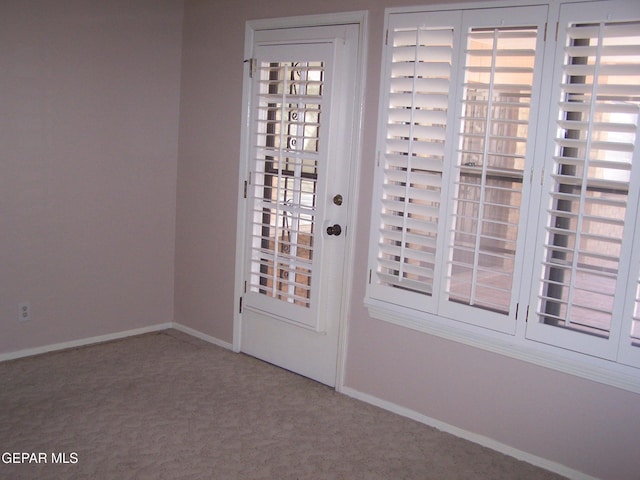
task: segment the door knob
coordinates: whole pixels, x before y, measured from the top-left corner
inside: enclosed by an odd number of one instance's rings
[[[339,224],[335,224],[332,226],[327,227],[327,231],[326,229],[328,235],[333,235],[338,236],[341,234],[342,230],[341,226]]]

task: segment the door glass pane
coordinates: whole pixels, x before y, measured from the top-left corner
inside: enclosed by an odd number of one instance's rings
[[[290,303],[306,307],[311,307],[311,292],[317,183],[318,177],[318,156],[324,73],[324,62],[262,62],[259,66],[259,88],[255,168],[253,172],[252,185],[253,213],[250,290]]]

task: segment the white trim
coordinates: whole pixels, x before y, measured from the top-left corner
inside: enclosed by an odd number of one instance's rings
[[[485,436],[474,433],[457,427],[396,404],[359,391],[350,387],[343,386],[341,392],[348,396],[421,423],[490,449],[563,476],[570,479],[581,480],[598,480],[598,479],[564,465],[515,448]]]
[[[6,361],[57,351],[91,345],[139,335],[171,329],[174,329],[217,346],[233,351],[233,345],[230,343],[206,334],[192,328],[176,322],[168,322],[166,323],[104,335],[92,337],[38,347],[0,354],[0,362]]]
[[[563,4],[574,3],[587,3],[603,1],[604,0],[520,0],[516,1],[512,0],[488,0],[476,2],[470,1],[464,1],[448,3],[446,0],[439,0],[435,3],[429,4],[419,4],[403,7],[391,7],[385,8],[385,14],[426,12],[435,11],[464,10],[472,9],[476,10],[509,7],[546,6],[555,9]]]
[[[358,50],[355,85],[354,112],[354,118],[357,122],[354,129],[356,135],[352,144],[353,148],[351,154],[349,195],[350,199],[347,211],[345,251],[345,257],[346,262],[342,279],[343,291],[339,322],[337,368],[335,385],[338,392],[344,384],[346,368],[348,337],[348,314],[350,308],[354,283],[354,274],[353,261],[356,249],[356,231],[355,227],[357,223],[362,159],[362,149],[364,126],[364,111],[365,105],[364,92],[365,88],[368,28],[368,11],[350,13],[359,25]]]
[[[366,25],[366,20],[368,15],[368,11],[353,11],[330,14],[307,15],[267,19],[247,20],[247,30],[266,30],[303,27],[341,25],[350,24],[358,24],[362,26]]]
[[[241,135],[240,150],[240,155],[238,163],[238,191],[236,204],[238,208],[238,221],[236,227],[236,252],[234,278],[235,278],[234,295],[233,344],[233,351],[237,353],[241,351],[241,332],[242,326],[241,303],[244,292],[244,275],[241,273],[245,271],[245,240],[246,229],[244,218],[246,209],[245,204],[246,199],[244,193],[246,191],[249,179],[247,178],[250,129],[251,81],[247,81],[251,69],[254,39],[256,28],[247,23],[245,30],[244,63],[242,83],[243,87],[242,98],[242,110],[240,130]]]
[[[172,328],[181,332],[209,343],[229,350],[233,350],[233,344],[203,333],[190,327],[184,325],[179,323],[174,322],[171,327]]]
[[[173,324],[169,322],[141,328],[124,331],[98,336],[58,343],[6,353],[0,355],[0,362],[56,351],[85,346],[106,342],[123,338],[135,336],[147,333],[165,330],[172,328]]]

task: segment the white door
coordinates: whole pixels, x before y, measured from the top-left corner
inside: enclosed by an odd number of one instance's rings
[[[355,105],[358,28],[357,24],[257,31],[254,37],[250,73],[246,131],[244,193],[239,210],[243,224],[240,269],[242,290],[238,318],[241,351],[331,386],[335,386],[342,302],[348,211],[350,176],[357,135]]]

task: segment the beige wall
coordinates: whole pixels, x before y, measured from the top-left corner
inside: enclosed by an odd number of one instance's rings
[[[180,0],[3,0],[0,4],[0,353],[176,321],[226,342],[232,342],[234,301],[233,288],[244,29],[247,19],[357,10],[369,10],[369,33],[364,137],[358,224],[352,227],[359,245],[367,245],[384,7],[412,3],[405,0],[330,0],[311,2],[284,0],[185,0],[183,12]],[[363,305],[367,248],[359,248],[352,264],[354,279],[349,325],[346,386],[467,431],[600,478],[619,479],[635,478],[640,468],[636,447],[640,431],[640,396],[371,319]],[[30,300],[34,316],[30,322],[17,323],[17,303]]]
[[[0,353],[103,335],[172,321],[176,182],[182,4],[181,0],[3,0],[0,4]],[[30,301],[33,318],[24,324],[17,321],[18,302]]]
[[[353,263],[355,281],[351,303],[346,379],[346,386],[459,428],[603,479],[628,479],[636,477],[640,464],[635,448],[640,434],[640,396],[371,319],[363,306],[366,272],[366,248],[358,248]],[[367,246],[374,153],[384,7],[416,3],[396,0],[330,0],[310,2],[283,0],[262,1],[252,0],[237,1],[186,0],[185,7],[178,191],[176,286],[176,320],[227,342],[232,342],[232,315],[237,302],[233,297],[232,273],[234,269],[237,182],[241,119],[240,115],[245,21],[251,19],[357,10],[369,10],[369,32],[363,156],[360,182],[359,221],[356,227],[357,245]]]

